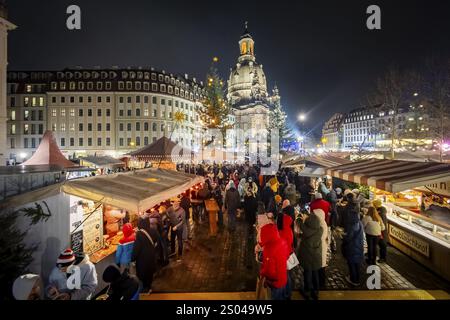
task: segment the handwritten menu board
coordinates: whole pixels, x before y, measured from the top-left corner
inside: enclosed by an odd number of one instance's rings
[[[74,233],[71,234],[71,247],[75,254],[76,253],[82,253],[83,251],[83,230],[79,230]]]
[[[84,252],[89,255],[103,248],[103,206],[101,205],[97,208],[98,204],[97,202],[94,207],[90,209],[86,207],[85,211],[83,227],[83,242]],[[97,209],[94,211],[93,211],[96,207]]]

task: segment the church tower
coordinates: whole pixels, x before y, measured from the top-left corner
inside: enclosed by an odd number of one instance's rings
[[[6,165],[6,161],[8,157],[6,153],[8,141],[7,140],[7,121],[8,117],[7,112],[7,42],[8,31],[13,30],[17,27],[8,21],[7,9],[6,7],[5,0],[0,0],[0,166]]]

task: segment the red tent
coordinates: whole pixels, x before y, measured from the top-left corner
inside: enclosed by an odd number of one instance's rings
[[[60,166],[64,168],[76,167],[77,165],[69,160],[63,155],[58,146],[55,138],[52,131],[46,131],[41,142],[38,147],[36,151],[33,156],[21,165],[27,166],[32,165],[56,165]]]

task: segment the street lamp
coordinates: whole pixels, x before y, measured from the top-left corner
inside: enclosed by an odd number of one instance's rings
[[[298,121],[302,122],[306,120],[306,115],[302,113],[298,115]]]

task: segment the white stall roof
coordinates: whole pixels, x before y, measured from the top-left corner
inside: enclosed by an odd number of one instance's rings
[[[398,192],[423,186],[438,181],[445,181],[450,180],[450,164],[431,162],[419,162],[392,160],[385,160],[371,159],[338,166],[327,169],[327,174],[333,177],[356,183],[370,186],[390,192]]]
[[[62,187],[63,192],[86,199],[103,203],[133,212],[141,212],[147,210],[161,202],[178,195],[195,185],[204,181],[202,177],[176,171],[161,169],[152,168],[133,172],[104,175],[81,179],[68,181]]]

